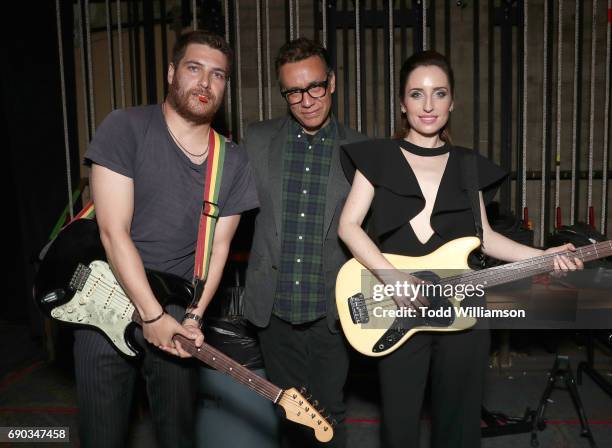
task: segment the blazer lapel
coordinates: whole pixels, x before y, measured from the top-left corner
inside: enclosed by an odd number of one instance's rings
[[[337,138],[333,149],[330,169],[327,186],[325,212],[324,218],[323,233],[324,239],[329,231],[331,223],[337,208],[339,200],[347,193],[349,187],[340,163],[340,146],[347,143],[344,129],[337,121],[335,117],[331,118],[336,121]]]
[[[286,142],[287,128],[288,120],[284,120],[278,130],[272,137],[270,142],[268,168],[269,182],[271,199],[272,199],[274,219],[276,227],[277,233],[281,235],[282,195],[282,167],[283,149]]]

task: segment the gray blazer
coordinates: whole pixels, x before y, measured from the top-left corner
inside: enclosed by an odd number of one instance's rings
[[[272,312],[278,281],[281,248],[282,180],[282,155],[291,118],[286,117],[255,123],[248,127],[244,142],[255,177],[260,204],[260,208],[256,217],[253,241],[247,270],[244,300],[244,313],[246,318],[256,326],[263,327],[268,325]],[[338,140],[333,151],[328,183],[324,223],[323,267],[325,278],[325,292],[327,299],[327,316],[329,328],[333,331],[338,331],[335,301],[335,284],[338,270],[351,255],[337,236],[339,216],[350,188],[340,164],[340,145],[366,140],[366,137],[342,125],[336,121],[338,133]]]

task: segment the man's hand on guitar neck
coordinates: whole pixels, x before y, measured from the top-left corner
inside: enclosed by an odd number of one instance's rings
[[[182,323],[183,328],[195,335],[196,335],[195,342],[196,347],[200,347],[204,341],[204,336],[200,326],[195,320],[189,319],[184,319]],[[179,348],[177,349],[181,351],[189,356],[191,356],[189,353],[185,352],[178,340],[174,344]]]
[[[185,359],[192,356],[182,348],[180,342],[172,340],[175,335],[180,334],[193,341],[198,348],[202,345],[204,338],[202,331],[198,328],[197,323],[185,323],[181,324],[169,314],[165,313],[158,321],[143,325],[143,332],[144,336],[147,341],[161,350]]]

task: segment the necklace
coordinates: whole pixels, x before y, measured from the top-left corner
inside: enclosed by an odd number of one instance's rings
[[[199,154],[195,154],[187,150],[185,147],[180,141],[174,134],[171,130],[166,119],[165,108],[165,101],[162,104],[162,110],[166,127],[169,133],[177,145],[186,153],[194,157],[203,157],[207,155],[209,147],[209,140],[207,140],[206,148],[203,153]]]

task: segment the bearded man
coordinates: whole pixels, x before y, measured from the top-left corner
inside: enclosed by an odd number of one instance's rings
[[[116,277],[140,314],[144,323],[138,335],[144,348],[144,356],[137,362],[123,358],[101,334],[89,329],[80,329],[75,332],[75,364],[79,413],[79,435],[83,447],[126,447],[134,386],[139,372],[143,373],[158,445],[166,447],[193,446],[195,403],[195,371],[185,358],[190,356],[172,336],[180,334],[195,341],[196,346],[202,345],[201,318],[220,281],[232,238],[238,225],[241,212],[259,206],[246,151],[227,141],[218,201],[219,215],[215,229],[207,281],[196,307],[186,309],[176,304],[163,309],[148,285],[145,268],[172,274],[191,280],[194,274],[194,257],[203,198],[212,121],[223,100],[232,54],[228,44],[219,36],[205,31],[194,31],[183,35],[177,40],[167,74],[169,93],[164,103],[113,111],[100,126],[85,155],[86,163],[92,166],[90,183],[102,242]]]

